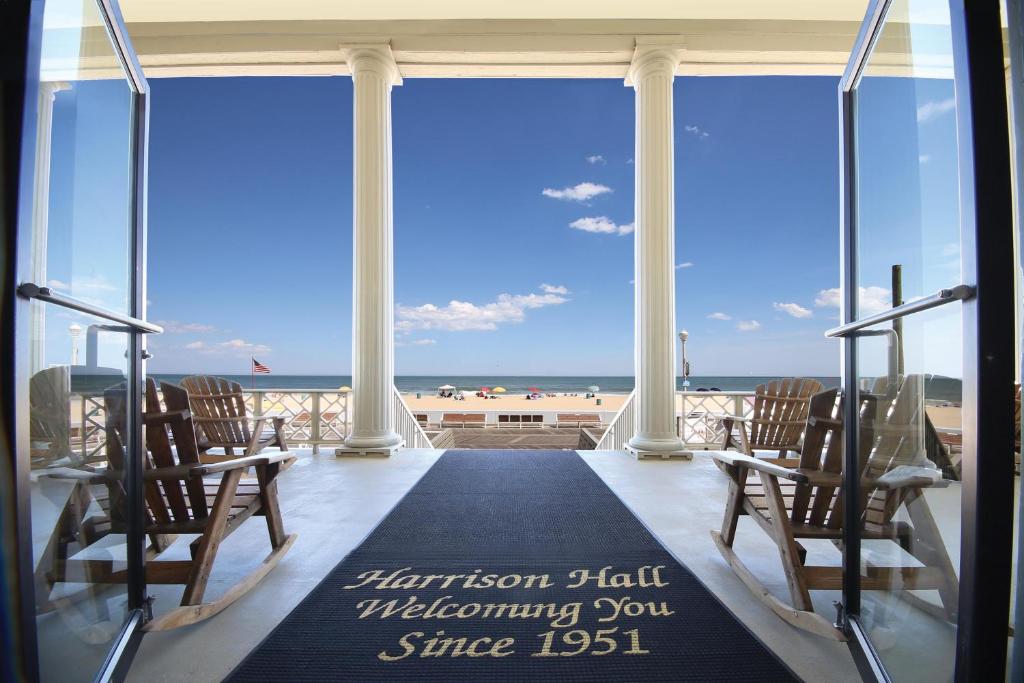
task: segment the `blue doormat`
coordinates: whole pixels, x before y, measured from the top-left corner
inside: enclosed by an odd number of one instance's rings
[[[692,573],[674,559],[577,453],[569,451],[450,451],[445,453],[358,548],[351,552],[229,676],[230,681],[688,681],[793,681],[798,679],[710,593]]]

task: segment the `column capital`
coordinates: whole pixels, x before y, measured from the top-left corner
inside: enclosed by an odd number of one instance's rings
[[[625,85],[635,88],[641,79],[650,74],[655,73],[666,74],[674,78],[676,69],[682,60],[684,46],[676,40],[669,42],[648,42],[637,39],[632,59],[625,78]]]
[[[348,44],[340,46],[353,78],[358,72],[370,72],[381,76],[391,85],[402,85],[402,76],[391,49],[389,41],[380,43],[370,43]]]

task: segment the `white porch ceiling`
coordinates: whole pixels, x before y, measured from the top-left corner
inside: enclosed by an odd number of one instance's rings
[[[335,0],[121,0],[121,8],[147,76],[345,75],[344,44],[389,41],[403,77],[495,77],[624,78],[637,41],[670,41],[684,47],[684,58],[677,73],[687,75],[841,75],[868,3],[864,0],[568,0],[383,0],[339,2]],[[876,64],[886,60],[885,53],[891,53],[893,67],[899,67],[905,46],[900,41],[878,47]]]

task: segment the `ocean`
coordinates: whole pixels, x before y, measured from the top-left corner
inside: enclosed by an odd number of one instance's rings
[[[634,389],[634,376],[460,376],[456,375],[438,376],[400,376],[395,376],[395,384],[402,393],[433,393],[440,385],[451,384],[462,390],[476,391],[481,387],[504,387],[510,394],[525,393],[533,387],[552,393],[585,393],[588,386],[598,386],[601,393],[616,394],[627,394]],[[222,375],[247,387],[269,389],[323,389],[351,386],[352,380],[350,375],[270,375]],[[689,390],[712,389],[724,391],[751,391],[758,385],[776,378],[765,376],[691,376]],[[961,401],[961,380],[939,376],[930,376],[926,383],[926,397],[932,400],[956,402]],[[156,380],[177,383],[186,375],[150,373]],[[815,377],[827,387],[839,386],[839,377]],[[677,389],[683,390],[682,380],[677,378]]]

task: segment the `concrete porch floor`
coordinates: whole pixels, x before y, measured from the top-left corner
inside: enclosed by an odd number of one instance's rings
[[[132,681],[219,681],[235,667],[313,587],[365,537],[438,458],[442,451],[408,449],[389,459],[340,459],[331,455],[300,452],[300,460],[279,479],[282,511],[288,533],[298,533],[296,544],[262,583],[224,612],[198,625],[145,635],[128,678]],[[582,457],[668,548],[761,640],[779,655],[799,676],[810,681],[860,681],[846,645],[829,641],[792,628],[764,607],[735,576],[714,547],[708,531],[720,527],[727,482],[708,457],[698,453],[692,462],[639,462],[623,452],[583,451]],[[221,548],[211,579],[208,597],[216,597],[263,558],[269,547],[265,523],[255,517],[230,536]],[[780,596],[788,595],[774,544],[750,520],[742,520],[737,543],[750,567]],[[176,606],[182,592],[179,586],[151,586],[156,614]],[[831,618],[831,604],[837,595],[815,594],[818,611]],[[179,552],[187,553],[187,543],[178,542]]]

